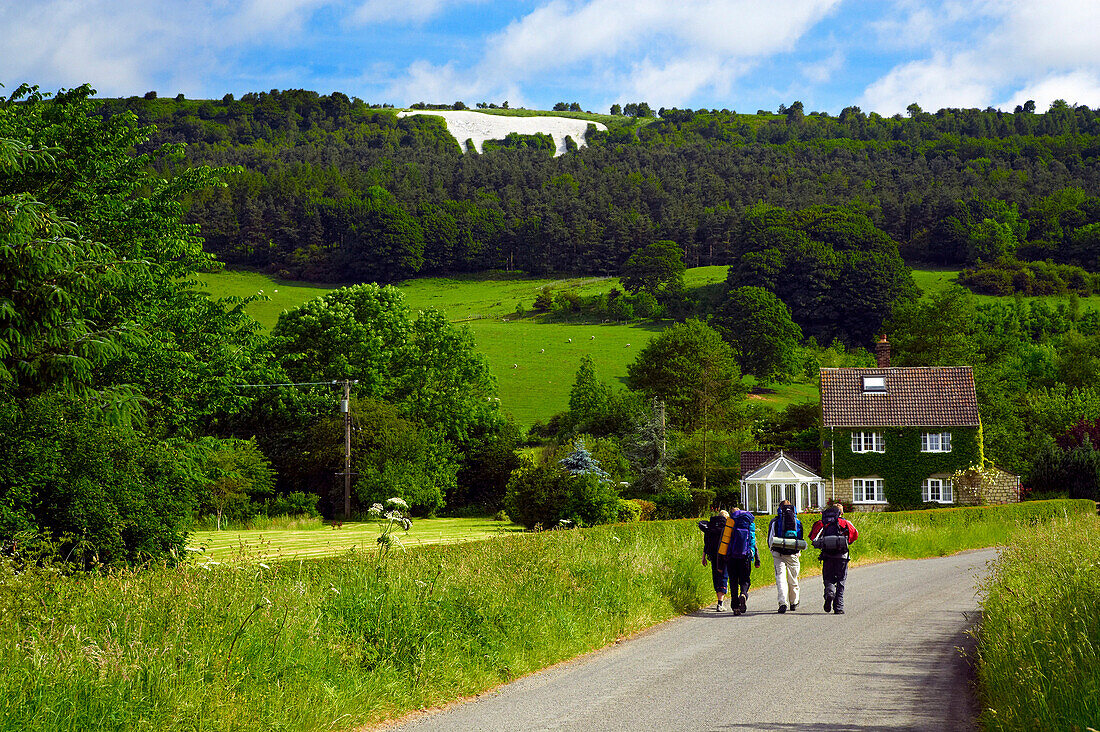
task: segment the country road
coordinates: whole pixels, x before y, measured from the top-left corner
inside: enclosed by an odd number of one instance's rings
[[[959,648],[973,648],[967,632],[977,620],[976,588],[997,550],[971,551],[946,558],[892,562],[851,569],[844,616],[823,613],[820,576],[804,579],[799,612],[778,615],[774,586],[762,587],[751,592],[745,617],[715,612],[712,607],[661,625],[630,640],[501,687],[472,701],[407,720],[393,729],[422,730],[741,730],[808,731],[972,730],[977,711],[968,662]]]

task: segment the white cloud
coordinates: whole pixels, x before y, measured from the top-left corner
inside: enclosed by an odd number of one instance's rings
[[[752,0],[686,0],[677,4],[654,0],[589,0],[580,4],[554,0],[507,27],[488,42],[487,63],[495,67],[530,71],[566,67],[579,63],[617,57],[622,53],[646,49],[657,43],[675,55],[671,62],[702,54],[741,59],[759,57],[790,49],[803,34],[838,4],[840,0],[780,0],[764,5]]]
[[[867,88],[858,104],[866,110],[888,115],[905,111],[907,105],[916,102],[928,112],[947,107],[986,107],[991,101],[993,81],[989,69],[971,54],[959,54],[951,57],[936,53],[931,59],[908,63],[896,68]]]
[[[1034,99],[1042,110],[1041,99],[1063,98],[1092,106],[1100,104],[1097,81],[1100,76],[1100,55],[1096,50],[1095,29],[1100,26],[1100,5],[1092,0],[986,0],[968,7],[980,31],[971,37],[959,37],[958,4],[947,5],[955,10],[934,19],[939,24],[928,32],[928,44],[937,48],[929,58],[902,63],[867,87],[860,102],[864,107],[883,113],[900,112],[914,100],[929,111],[943,107],[984,107],[1001,98]]]
[[[390,90],[405,99],[498,98],[504,79],[514,87],[535,80],[573,88],[575,97],[587,91],[604,98],[631,97],[658,100],[660,104],[680,104],[703,90],[726,94],[735,80],[764,57],[790,50],[807,31],[836,7],[841,0],[777,0],[763,7],[757,0],[686,0],[677,4],[658,0],[551,0],[486,39],[483,56],[461,71],[453,62],[436,65],[416,62]],[[444,79],[465,91],[445,85]]]
[[[240,11],[225,19],[234,33],[241,33],[235,37],[238,42],[242,39],[269,35],[271,31],[277,31],[276,38],[284,38],[300,31],[312,12],[321,7],[332,4],[332,0],[249,0],[241,5]]]
[[[1100,76],[1094,71],[1077,70],[1069,73],[1051,76],[1031,83],[1008,96],[998,107],[1007,110],[1011,110],[1029,100],[1036,102],[1036,110],[1040,112],[1046,111],[1054,100],[1061,99],[1072,105],[1086,105],[1094,108],[1100,105]]]
[[[843,68],[846,58],[843,50],[837,49],[827,57],[809,64],[800,65],[801,74],[813,84],[823,84],[828,82],[837,71]]]

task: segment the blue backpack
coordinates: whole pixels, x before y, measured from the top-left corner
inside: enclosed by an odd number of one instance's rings
[[[734,523],[727,553],[727,557],[754,557],[755,528],[754,517],[751,512],[738,510],[733,513],[729,519]]]

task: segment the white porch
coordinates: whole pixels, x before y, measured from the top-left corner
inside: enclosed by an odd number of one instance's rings
[[[746,510],[760,514],[773,514],[782,500],[789,500],[799,513],[822,508],[824,504],[824,480],[805,465],[784,454],[782,449],[776,457],[742,478],[741,483],[742,497]]]

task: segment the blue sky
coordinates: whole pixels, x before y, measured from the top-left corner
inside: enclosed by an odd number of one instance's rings
[[[914,101],[930,112],[943,107],[997,107],[1009,111],[1030,98],[1044,111],[1054,99],[1100,107],[1100,0],[641,0],[401,0],[7,0],[0,4],[0,81],[9,91],[25,81],[49,90],[89,83],[103,96],[128,96],[154,90],[164,97],[219,98],[228,93],[295,88],[344,93],[377,103],[509,101],[512,107],[548,108],[558,101],[579,102],[584,109],[605,112],[614,102],[647,101],[653,107],[731,108],[745,113],[802,100],[806,110],[836,113],[849,104],[886,115],[901,112]]]

